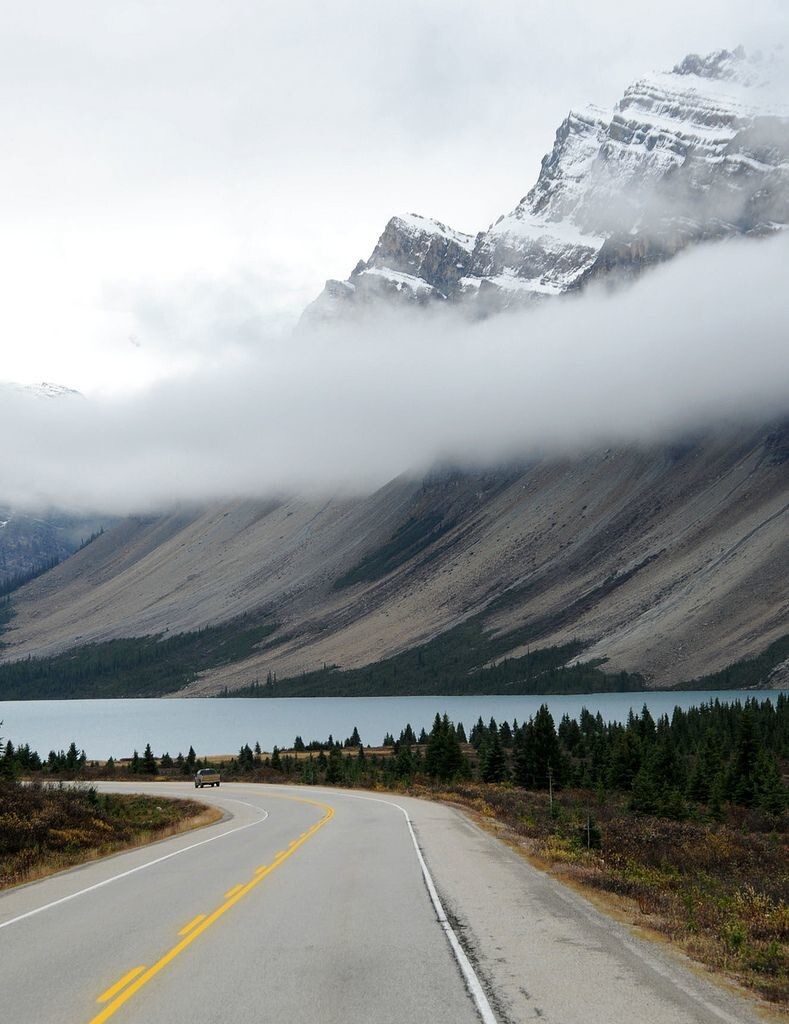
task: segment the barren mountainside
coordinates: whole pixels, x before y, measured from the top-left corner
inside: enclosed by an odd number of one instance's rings
[[[190,692],[209,693],[245,685],[274,671],[281,678],[335,663],[345,667],[367,664],[416,645],[482,611],[483,629],[522,637],[526,626],[532,647],[544,647],[581,639],[586,646],[582,658],[608,658],[606,669],[643,672],[650,684],[667,687],[758,653],[786,632],[789,487],[786,426],[766,431],[729,431],[666,447],[595,452],[575,459],[547,460],[478,474],[446,470],[421,480],[402,478],[366,498],[236,504],[122,522],[64,563],[17,592],[4,659],[52,653],[94,640],[193,630],[247,613],[271,616],[278,628],[250,658],[209,672],[190,686]]]

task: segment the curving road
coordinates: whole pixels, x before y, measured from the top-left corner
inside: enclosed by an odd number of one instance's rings
[[[759,1020],[748,1002],[697,977],[675,954],[639,939],[540,872],[450,808],[421,801],[343,791],[236,784],[200,793],[228,813],[221,823],[23,886],[0,896],[0,989],[4,1019],[23,1024],[149,1024],[300,1020],[337,1024],[363,1018],[376,1024],[544,1021],[560,1024],[738,1024]],[[170,795],[195,795],[188,783],[108,785]]]

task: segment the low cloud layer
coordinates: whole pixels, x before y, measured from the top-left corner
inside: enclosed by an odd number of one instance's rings
[[[18,507],[79,508],[121,513],[162,508],[171,504],[282,492],[372,488],[405,471],[419,471],[444,458],[477,465],[540,453],[577,451],[591,445],[647,442],[738,420],[767,420],[789,409],[789,305],[786,300],[789,235],[765,241],[742,240],[703,247],[647,274],[640,282],[612,293],[601,290],[549,302],[541,308],[471,324],[452,311],[391,313],[364,324],[246,346],[231,363],[193,372],[137,395],[113,399],[35,399],[8,391],[0,401],[0,498]]]

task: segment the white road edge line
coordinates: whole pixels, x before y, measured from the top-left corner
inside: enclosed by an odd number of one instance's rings
[[[393,804],[404,814],[426,885],[438,919],[446,935],[484,1024],[498,1024],[478,976],[461,945],[457,936],[447,917],[431,876],[416,838],[412,823],[405,809],[399,805]]]
[[[217,840],[258,825],[265,821],[268,816],[268,812],[252,804],[229,798],[223,798],[231,802],[235,802],[251,807],[263,815],[259,820],[228,830],[220,834],[182,848],[123,872],[90,886],[3,922],[0,922],[0,930],[104,887],[119,880],[139,872],[177,856]]]
[[[417,840],[412,823],[407,811],[403,806],[392,801],[343,792],[343,796],[370,802],[378,802],[397,809],[404,815],[426,886],[438,920],[445,934],[462,974],[469,992],[473,999],[483,1024],[498,1024],[483,987],[475,970],[464,950],[447,916]]]
[[[411,821],[405,808],[392,801],[343,792],[343,796],[387,804],[400,810],[406,818],[428,890],[440,921],[443,927],[485,1024],[498,1024],[476,974],[447,919],[415,836]],[[635,942],[623,930],[621,937],[624,947],[650,969],[682,990],[686,995],[720,1020],[732,1024],[738,1024],[738,1020],[724,1009],[704,998],[703,994],[687,985],[678,977],[665,969],[659,961],[646,957]],[[564,902],[583,914],[593,927],[599,927],[600,923],[593,909],[560,884],[555,882],[554,891]],[[481,1001],[477,996],[475,988],[479,989]]]

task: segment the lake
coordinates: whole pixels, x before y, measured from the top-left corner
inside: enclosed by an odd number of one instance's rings
[[[533,715],[542,703],[547,703],[557,724],[564,713],[576,718],[584,707],[608,721],[625,721],[631,708],[638,712],[645,702],[656,719],[678,705],[684,709],[717,698],[726,701],[777,698],[779,691],[681,691],[574,695],[340,698],[224,699],[165,699],[0,701],[0,735],[16,744],[26,741],[44,757],[51,749],[64,749],[73,740],[92,759],[127,757],[150,741],[155,754],[186,752],[191,744],[199,756],[214,754],[235,754],[243,744],[259,742],[263,750],[291,746],[296,734],[305,740],[333,738],[343,740],[357,727],[365,744],[379,745],[387,731],[397,735],[408,722],[418,732],[422,727],[429,731],[436,712],[447,713],[454,722],[462,721],[467,732],[480,716],[486,722],[491,718],[523,721]]]

